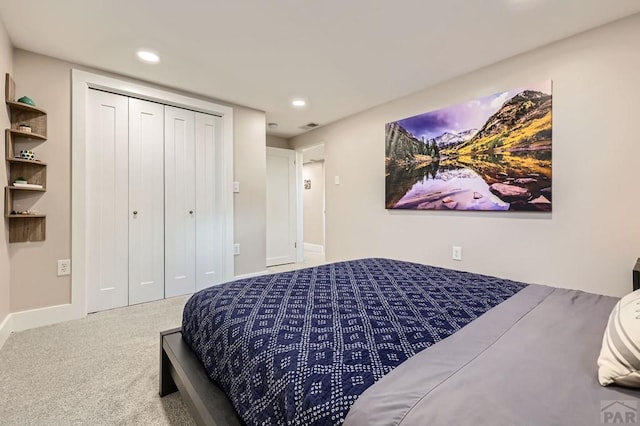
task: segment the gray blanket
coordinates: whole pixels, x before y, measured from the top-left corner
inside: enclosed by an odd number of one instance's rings
[[[640,420],[637,414],[639,391],[614,387],[603,388],[598,384],[596,363],[608,317],[617,299],[576,291],[531,285],[507,301],[494,308],[455,334],[415,355],[388,374],[361,395],[349,412],[344,426],[475,425],[598,425],[618,414]]]

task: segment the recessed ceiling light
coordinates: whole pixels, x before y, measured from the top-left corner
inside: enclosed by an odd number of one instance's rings
[[[306,101],[303,99],[295,99],[292,101],[292,105],[295,107],[302,107],[306,105]]]
[[[160,60],[159,56],[156,53],[149,50],[142,49],[137,51],[137,57],[142,61],[146,63],[149,63],[154,64],[159,62]]]
[[[548,1],[546,0],[509,0],[508,3],[509,3],[513,6],[519,8],[532,8],[540,6],[543,2]]]

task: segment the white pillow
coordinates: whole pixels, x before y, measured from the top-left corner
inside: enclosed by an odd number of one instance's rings
[[[614,384],[630,387],[640,387],[640,289],[619,300],[611,312],[604,336],[598,363],[599,368],[598,373],[600,384],[604,386]]]

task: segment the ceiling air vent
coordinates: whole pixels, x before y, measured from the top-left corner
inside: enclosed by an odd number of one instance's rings
[[[311,130],[320,126],[320,124],[312,122],[311,122],[304,125],[299,128],[306,130]]]

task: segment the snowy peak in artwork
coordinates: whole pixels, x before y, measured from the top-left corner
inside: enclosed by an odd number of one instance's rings
[[[458,132],[446,132],[441,135],[436,137],[433,139],[436,143],[439,148],[450,148],[459,144],[466,142],[472,138],[477,133],[478,129],[470,129],[465,131],[457,133]]]
[[[458,136],[465,141],[470,139],[473,138],[478,131],[478,129],[471,129],[461,132],[458,133]]]

